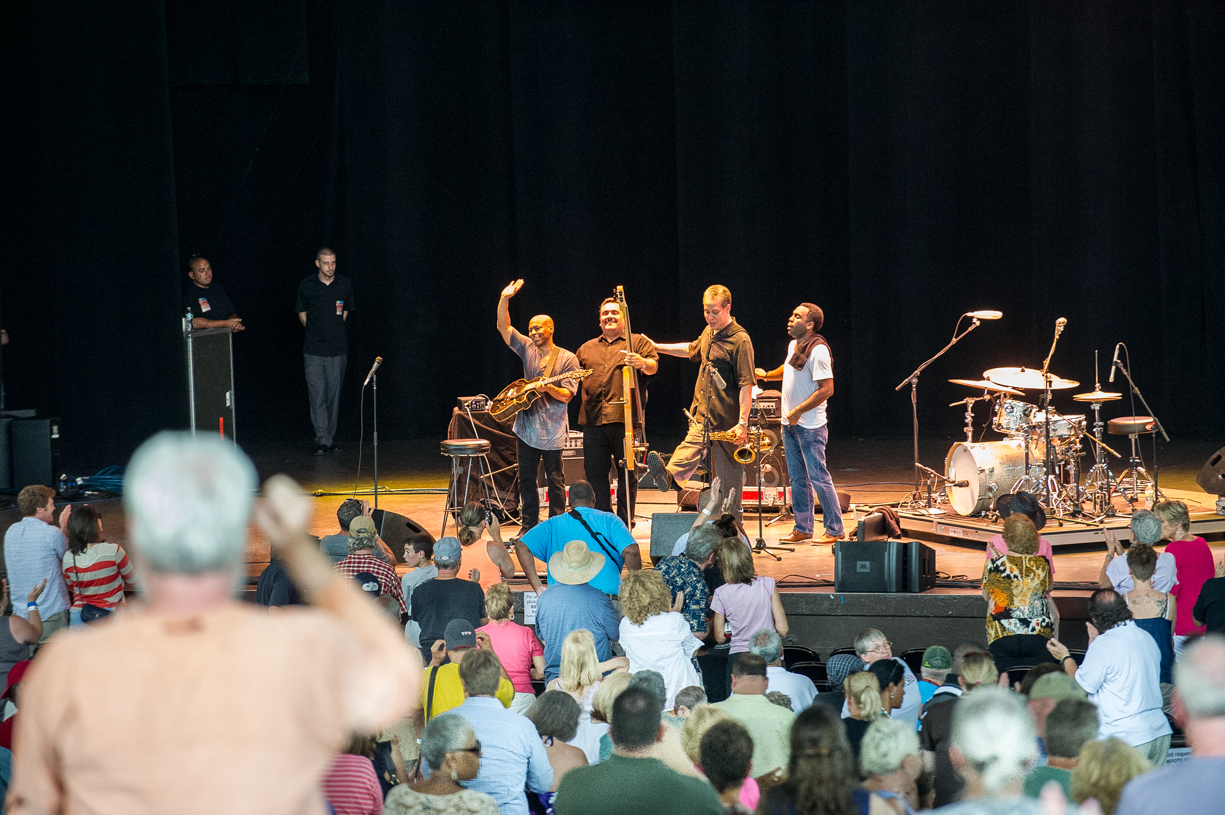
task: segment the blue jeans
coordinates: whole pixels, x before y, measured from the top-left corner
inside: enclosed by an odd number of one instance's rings
[[[783,428],[783,438],[792,494],[792,505],[796,530],[803,534],[812,534],[814,530],[814,488],[822,509],[824,529],[827,534],[837,536],[845,533],[839,502],[832,480],[825,463],[825,451],[828,435],[828,425],[813,430],[788,424],[784,421]]]

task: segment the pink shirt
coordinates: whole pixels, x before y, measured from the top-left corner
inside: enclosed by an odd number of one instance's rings
[[[1050,569],[1050,577],[1053,583],[1055,572],[1055,565],[1053,559],[1053,550],[1050,542],[1046,539],[1040,537],[1038,548],[1036,554],[1045,558],[1048,562]],[[1002,555],[1009,555],[1009,549],[1001,533],[990,538],[989,544],[998,552]]]
[[[1180,636],[1205,633],[1206,627],[1193,625],[1192,611],[1200,593],[1203,584],[1215,575],[1215,566],[1211,549],[1201,536],[1188,541],[1174,541],[1166,546],[1165,553],[1173,555],[1175,561],[1178,581],[1168,592],[1176,598],[1176,614],[1174,634]]]
[[[492,622],[477,629],[488,634],[494,651],[505,668],[517,693],[534,693],[530,673],[533,656],[544,656],[543,649],[533,630],[510,621],[502,623]]]
[[[763,629],[775,630],[772,608],[772,596],[775,589],[775,579],[764,576],[756,576],[751,584],[728,583],[718,587],[711,600],[711,610],[726,617],[732,629],[729,653],[740,653],[749,651],[749,641],[756,632]]]

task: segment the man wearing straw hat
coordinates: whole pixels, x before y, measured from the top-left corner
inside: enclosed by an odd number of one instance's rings
[[[563,641],[573,630],[584,629],[591,631],[600,663],[606,662],[612,656],[610,642],[616,640],[619,634],[620,615],[615,611],[610,596],[589,583],[604,568],[605,558],[603,554],[591,551],[583,541],[574,540],[565,544],[564,549],[548,558],[550,589],[538,597],[536,629],[545,651],[545,682],[551,681],[559,675]]]

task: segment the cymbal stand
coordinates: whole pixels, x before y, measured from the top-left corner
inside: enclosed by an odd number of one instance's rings
[[[1139,398],[1148,416],[1153,417],[1153,473],[1151,481],[1155,500],[1161,500],[1162,496],[1158,484],[1158,470],[1156,462],[1156,436],[1158,431],[1166,442],[1170,441],[1169,437],[1160,421],[1155,415],[1135,383],[1128,369],[1120,359],[1115,359],[1112,364],[1124,375],[1133,394]],[[1131,460],[1128,471],[1121,475],[1118,481],[1119,493],[1123,493],[1122,486],[1129,472],[1132,480],[1132,503],[1138,497],[1137,492],[1140,479],[1146,477],[1139,458],[1135,434],[1131,434]],[[1125,344],[1121,343],[1129,363],[1130,361],[1129,350]]]
[[[1093,435],[1084,437],[1093,443],[1095,463],[1084,479],[1084,498],[1093,500],[1093,512],[1097,520],[1107,517],[1114,517],[1116,512],[1110,500],[1111,496],[1116,489],[1114,477],[1107,463],[1105,453],[1108,452],[1121,459],[1121,455],[1103,443],[1102,436],[1105,425],[1100,416],[1102,402],[1094,401],[1091,406],[1094,412]]]
[[[949,407],[953,407],[964,403],[966,407],[965,414],[965,422],[966,444],[973,443],[973,417],[974,403],[978,401],[989,401],[994,398],[990,395],[984,394],[983,396],[975,397],[970,397],[950,404]]]
[[[923,370],[953,347],[959,341],[980,325],[980,319],[972,316],[970,325],[962,333],[957,333],[962,319],[968,315],[963,314],[959,318],[952,338],[949,343],[932,357],[923,363],[896,387],[894,391],[900,391],[909,383],[911,392],[914,470],[914,491],[899,503],[899,507],[914,507],[924,506],[930,509],[933,505],[930,483],[925,502],[921,497],[923,480],[922,471],[934,472],[922,465],[919,459],[917,403],[917,382]]]

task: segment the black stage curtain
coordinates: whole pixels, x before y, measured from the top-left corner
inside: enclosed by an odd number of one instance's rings
[[[959,313],[984,307],[1004,311],[925,372],[918,393],[925,434],[955,434],[962,414],[944,405],[969,393],[944,381],[1003,365],[1041,366],[1058,316],[1069,320],[1051,369],[1092,388],[1096,349],[1103,383],[1114,341],[1127,341],[1136,380],[1174,435],[1219,437],[1225,414],[1225,367],[1214,327],[1225,300],[1225,8],[1214,1],[1044,2],[611,3],[281,0],[264,4],[140,1],[4,4],[0,24],[0,170],[15,207],[0,223],[9,264],[2,280],[9,403],[61,414],[67,447],[83,465],[119,459],[154,428],[185,423],[178,298],[187,255],[204,252],[250,328],[236,339],[239,439],[310,439],[293,294],[320,244],[333,245],[357,292],[341,436],[356,436],[359,382],[374,355],[383,355],[379,426],[389,436],[443,436],[456,394],[494,393],[520,373],[493,328],[498,290],[516,276],[528,281],[511,308],[520,329],[537,312],[555,316],[558,342],[571,350],[595,334],[598,300],[625,285],[635,328],[662,342],[690,339],[701,329],[700,292],[715,281],[732,288],[735,315],[753,336],[763,368],[782,362],[786,316],[800,300],[823,305],[838,377],[831,418],[835,434],[908,434],[909,396],[892,388],[950,338]],[[650,431],[679,434],[696,370],[667,358],[651,387]]]

